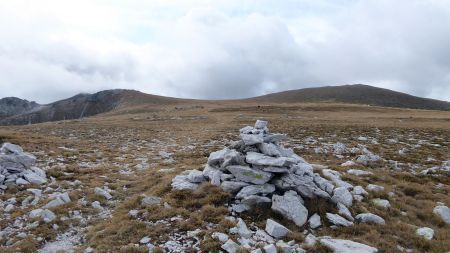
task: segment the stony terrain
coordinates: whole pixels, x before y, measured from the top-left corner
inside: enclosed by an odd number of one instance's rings
[[[450,250],[449,216],[450,196],[449,162],[450,114],[442,112],[373,108],[334,104],[309,104],[285,107],[231,104],[224,103],[213,104],[191,104],[151,111],[140,111],[69,121],[17,127],[0,127],[0,142],[18,145],[3,144],[0,153],[1,178],[0,209],[0,240],[2,252],[209,252],[398,252],[445,252]],[[287,134],[272,138],[268,138],[273,133]],[[255,126],[257,119],[268,120],[268,125],[261,121]]]

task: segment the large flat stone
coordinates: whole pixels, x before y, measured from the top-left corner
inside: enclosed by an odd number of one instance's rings
[[[270,180],[274,174],[251,168],[247,166],[233,165],[234,166],[229,166],[225,168],[235,176],[237,180],[254,184],[264,184]]]
[[[335,253],[377,253],[378,251],[376,248],[360,243],[348,240],[337,239],[327,238],[322,238],[318,240],[320,243],[331,250]]]
[[[289,166],[295,163],[295,160],[291,158],[285,157],[273,157],[267,156],[263,154],[254,152],[248,152],[246,158],[246,162],[251,164],[265,166],[269,166],[284,167]]]

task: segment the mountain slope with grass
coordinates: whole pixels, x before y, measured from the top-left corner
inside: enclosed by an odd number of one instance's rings
[[[380,88],[367,85],[357,84],[355,85],[331,86],[293,90],[270,94],[248,99],[251,101],[259,102],[282,103],[322,102],[336,102],[354,104],[364,104],[376,106],[405,108],[416,109],[439,110],[450,110],[450,102],[443,101],[419,97],[387,89]]]

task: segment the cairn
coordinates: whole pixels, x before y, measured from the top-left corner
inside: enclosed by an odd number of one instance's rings
[[[231,207],[233,212],[240,213],[249,210],[256,205],[269,205],[274,210],[293,222],[299,227],[304,226],[310,216],[310,228],[316,228],[321,225],[320,216],[316,214],[309,214],[304,199],[320,198],[325,199],[335,204],[339,210],[339,214],[327,213],[326,218],[333,224],[337,226],[352,226],[354,219],[349,209],[352,205],[354,199],[362,199],[365,192],[355,191],[353,185],[342,180],[339,172],[324,168],[319,168],[324,176],[314,171],[313,166],[296,154],[292,149],[284,147],[280,142],[288,137],[284,134],[270,133],[266,121],[258,120],[253,127],[249,125],[239,130],[241,140],[231,142],[229,146],[221,150],[211,153],[203,171],[195,170],[186,171],[174,178],[171,186],[176,190],[188,189],[195,190],[201,182],[208,180],[214,185],[221,187],[224,191],[232,193],[234,197]]]

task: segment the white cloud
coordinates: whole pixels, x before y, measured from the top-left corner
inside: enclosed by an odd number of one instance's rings
[[[127,88],[163,95],[202,98],[233,98],[260,95],[269,92],[313,86],[352,83],[364,83],[430,97],[450,100],[450,48],[450,4],[446,1],[427,0],[419,1],[395,1],[379,0],[357,1],[348,0],[334,1],[257,1],[207,0],[189,1],[107,1],[103,0],[63,1],[0,1],[0,96],[17,96],[42,102],[48,102],[73,95],[78,92],[92,92],[104,89]]]

